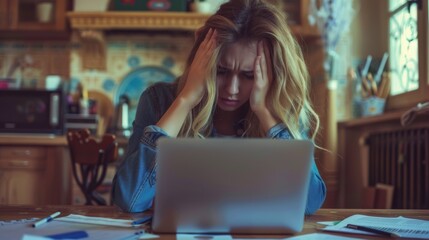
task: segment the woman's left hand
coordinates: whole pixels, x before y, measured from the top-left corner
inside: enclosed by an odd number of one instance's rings
[[[254,66],[254,83],[251,94],[250,99],[250,105],[252,110],[255,114],[262,113],[268,110],[266,102],[266,99],[269,88],[272,81],[272,67],[270,55],[267,45],[264,41],[259,41],[257,44],[257,55]]]
[[[272,127],[278,123],[278,122],[273,116],[267,105],[267,95],[271,84],[273,80],[273,74],[271,58],[269,50],[267,44],[263,41],[259,41],[257,44],[257,55],[254,66],[254,83],[251,94],[250,99],[250,106],[253,112],[255,113],[259,120],[263,129],[267,131]]]

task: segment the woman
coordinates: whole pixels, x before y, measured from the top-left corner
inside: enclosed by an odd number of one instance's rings
[[[319,120],[309,101],[307,84],[309,76],[299,46],[291,34],[286,22],[286,15],[280,10],[262,0],[232,0],[221,6],[217,13],[210,17],[202,28],[197,31],[197,38],[188,60],[185,72],[174,84],[160,83],[150,87],[141,95],[133,127],[133,131],[124,160],[115,177],[113,187],[113,201],[124,210],[130,212],[141,212],[150,208],[155,194],[156,156],[156,142],[159,137],[250,137],[255,138],[302,139],[307,137],[306,132],[313,129],[313,140],[318,128]],[[323,203],[326,193],[326,187],[313,160],[306,214],[314,213]]]

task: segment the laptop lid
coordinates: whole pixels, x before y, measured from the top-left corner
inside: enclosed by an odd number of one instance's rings
[[[314,146],[309,140],[241,139],[233,139],[217,138],[207,139],[163,138],[158,141],[157,168],[157,177],[154,212],[152,231],[159,233],[225,233],[248,234],[279,234],[300,232],[303,227],[310,172]]]

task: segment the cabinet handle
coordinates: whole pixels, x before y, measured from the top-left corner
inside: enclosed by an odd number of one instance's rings
[[[31,154],[31,150],[27,150],[29,149],[25,150],[16,150],[15,149],[14,154],[18,156],[24,156],[22,155],[26,156],[30,156]]]
[[[23,161],[10,161],[8,165],[11,167],[27,167],[29,165],[29,161],[25,160]]]

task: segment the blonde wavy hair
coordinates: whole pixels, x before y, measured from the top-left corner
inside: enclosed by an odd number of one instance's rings
[[[311,104],[309,96],[309,75],[301,49],[292,34],[287,24],[285,12],[265,0],[232,0],[222,5],[214,15],[210,17],[201,29],[188,59],[184,74],[178,80],[178,92],[182,91],[191,64],[198,48],[210,28],[217,29],[218,38],[218,45],[210,61],[206,84],[206,93],[201,101],[188,116],[178,135],[182,137],[209,137],[213,129],[212,120],[215,112],[217,95],[216,82],[216,75],[217,65],[225,45],[239,41],[249,43],[262,40],[266,42],[270,51],[273,75],[273,80],[267,95],[267,104],[274,117],[285,124],[295,139],[303,139],[307,131],[312,131],[311,137],[313,141],[319,129],[319,118]],[[262,129],[258,119],[249,108],[245,123],[245,137],[266,137],[266,133]]]

